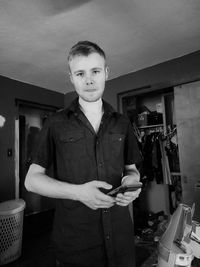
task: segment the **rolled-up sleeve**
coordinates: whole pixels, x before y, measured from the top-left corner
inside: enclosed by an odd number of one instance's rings
[[[142,159],[142,158],[138,145],[137,140],[134,133],[133,128],[131,124],[132,123],[129,123],[125,140],[124,157],[125,166],[126,165],[137,164],[141,163]]]
[[[39,165],[47,169],[50,168],[51,165],[53,161],[53,158],[55,154],[55,149],[52,131],[53,131],[52,126],[51,120],[49,118],[47,118],[44,125],[40,132],[38,139],[37,145],[35,148],[33,156],[32,163],[38,164]]]

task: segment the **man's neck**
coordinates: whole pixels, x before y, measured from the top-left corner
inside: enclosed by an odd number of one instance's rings
[[[94,102],[87,102],[85,101],[81,98],[79,98],[79,103],[82,110],[85,114],[91,113],[90,114],[96,113],[97,114],[102,114],[102,99],[100,99]]]
[[[90,122],[96,133],[97,133],[100,125],[101,120],[103,113],[102,103],[102,99],[97,100],[99,101],[93,102],[87,102],[79,98],[79,101],[80,107],[83,112],[87,118]]]

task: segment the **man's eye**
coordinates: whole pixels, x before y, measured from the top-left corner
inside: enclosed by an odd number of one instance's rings
[[[96,74],[100,73],[100,71],[98,70],[94,70],[93,73]]]
[[[84,74],[82,73],[77,73],[77,76],[82,77],[83,77]]]

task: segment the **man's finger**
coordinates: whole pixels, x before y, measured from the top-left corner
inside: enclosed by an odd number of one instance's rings
[[[100,181],[94,181],[93,184],[94,182],[95,186],[99,188],[110,189],[112,188],[112,185],[107,183],[108,182]]]
[[[105,194],[101,192],[100,193],[99,195],[98,193],[97,199],[101,201],[101,203],[106,203],[104,204],[108,203],[106,204],[115,203],[115,199],[112,197]]]

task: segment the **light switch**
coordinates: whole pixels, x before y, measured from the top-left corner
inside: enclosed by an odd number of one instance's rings
[[[8,157],[12,157],[12,149],[7,149],[7,155]]]

